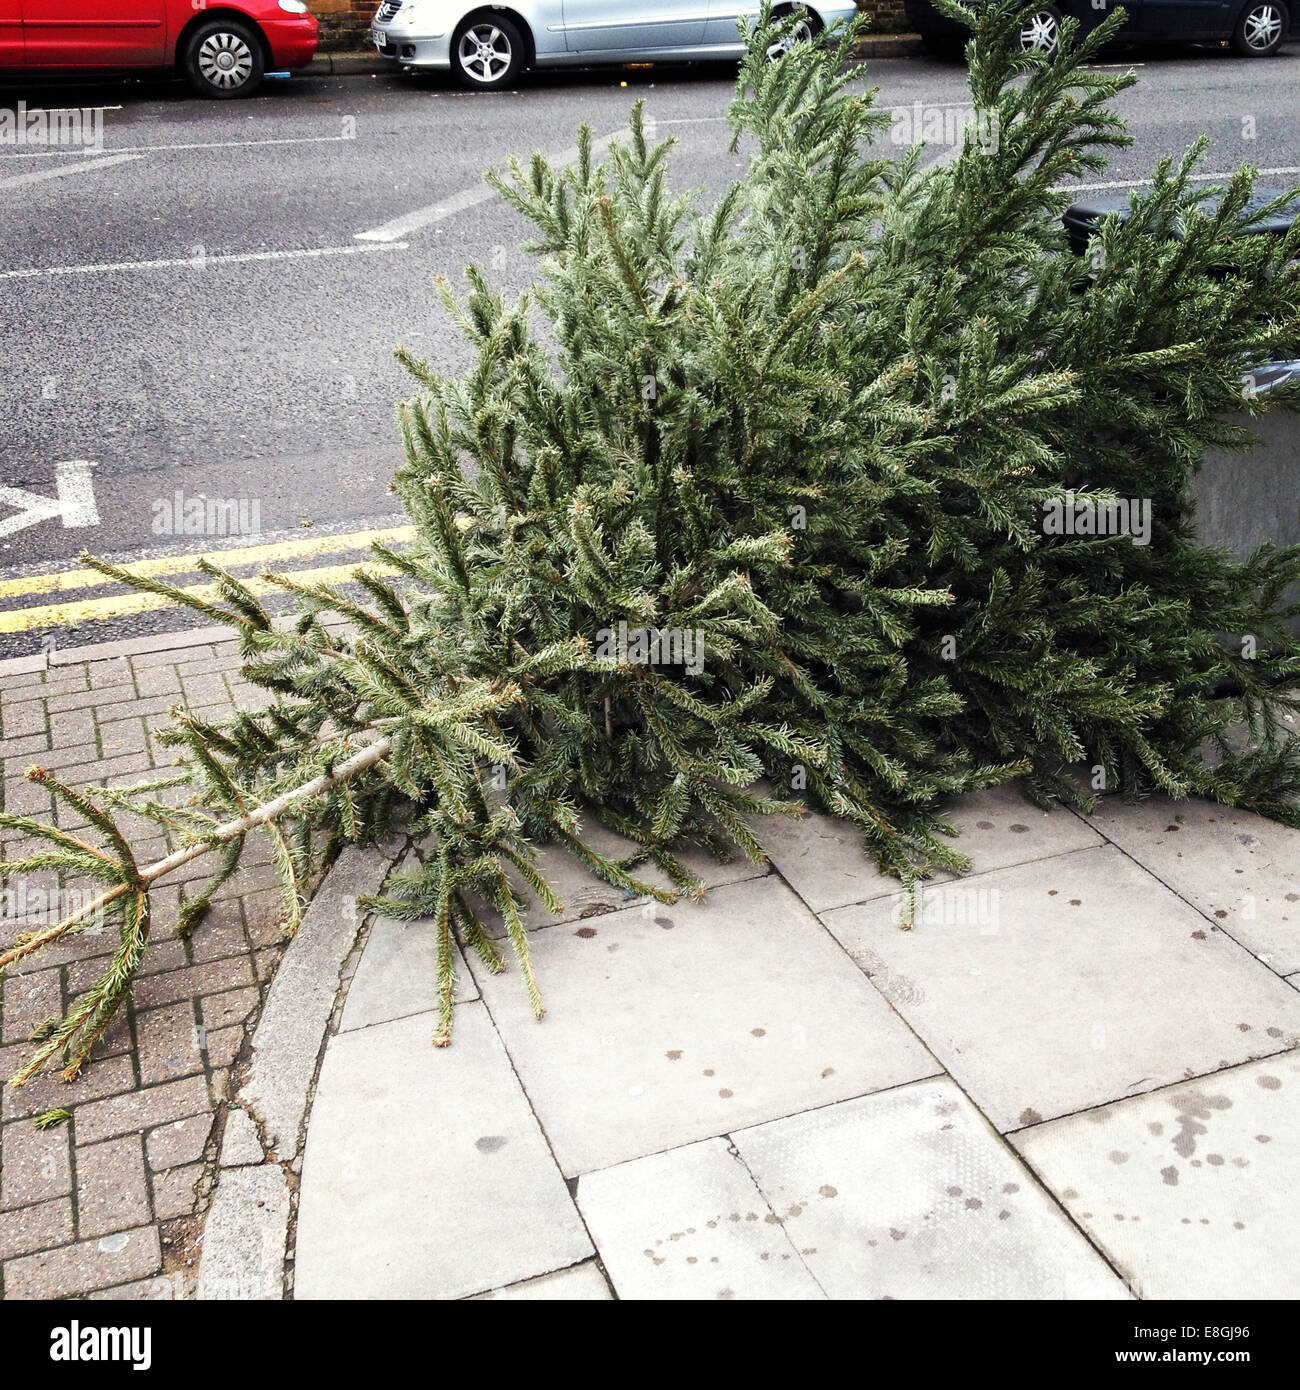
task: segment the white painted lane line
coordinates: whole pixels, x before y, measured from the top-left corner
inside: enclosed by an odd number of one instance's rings
[[[436,203],[412,211],[377,227],[355,234],[355,239],[366,242],[392,242],[463,211],[488,201],[496,196],[495,190],[485,183],[481,186],[464,190]],[[557,155],[547,157],[552,168],[570,167],[578,162],[579,152],[576,145]],[[593,139],[593,149],[602,148],[609,142],[626,134],[626,127],[621,127],[613,132]],[[526,167],[528,161],[520,160]]]
[[[1152,180],[1148,178],[1133,180],[1119,180],[1085,184],[1059,185],[1056,191],[1067,192],[1086,192],[1125,189],[1143,187],[1151,184]],[[1300,166],[1282,166],[1278,167],[1258,169],[1257,174],[1261,177],[1290,176],[1300,174]],[[1235,174],[1236,170],[1221,172],[1191,174],[1188,181],[1204,182],[1227,181]]]
[[[203,269],[212,265],[314,259],[371,252],[409,250],[408,243],[386,243],[381,245],[369,245],[211,255],[198,255],[182,258],[115,263],[100,263],[54,267],[41,267],[0,271],[0,280],[9,279],[181,268]]]
[[[876,106],[875,110],[886,112],[913,111],[919,107],[923,110],[949,109],[966,110],[974,109],[974,99],[967,99],[962,101],[940,102],[928,102],[919,99],[909,103]]]
[[[352,143],[356,136],[330,136],[326,137],[302,137],[256,140],[159,144],[155,145],[116,146],[103,152],[108,155],[129,152],[137,153],[279,146],[324,143]],[[66,149],[27,151],[4,156],[11,159],[25,159],[46,158],[79,154],[80,150]]]
[[[106,106],[96,106],[84,107],[74,106],[59,108],[52,108],[30,107],[24,101],[19,108],[24,114],[45,115],[75,113],[98,110],[102,112],[119,111],[124,108],[121,104]]]
[[[31,184],[69,175],[96,171],[123,163],[136,161],[141,157],[136,154],[122,154],[109,157],[99,156],[77,164],[65,165],[0,179],[0,188],[8,188]]]
[[[418,209],[375,228],[355,234],[356,240],[374,243],[389,243],[496,197],[493,188],[485,184],[481,187],[465,190],[435,204]]]

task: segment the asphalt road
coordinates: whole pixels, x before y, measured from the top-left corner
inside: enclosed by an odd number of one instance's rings
[[[102,622],[96,614],[54,612],[49,575],[69,570],[82,547],[117,557],[194,552],[221,542],[157,534],[160,505],[176,495],[256,501],[260,536],[229,541],[293,553],[296,539],[393,524],[387,481],[398,454],[392,409],[410,388],[391,351],[399,343],[452,371],[466,359],[428,284],[435,272],[459,281],[466,262],[483,263],[506,292],[524,287],[533,267],[515,247],[526,232],[513,212],[483,187],[482,172],[514,153],[567,151],[583,120],[601,137],[621,129],[632,97],[643,96],[660,132],[676,135],[675,181],[715,192],[742,167],[726,150],[725,113],[735,68],[667,69],[534,75],[512,94],[466,94],[427,76],[301,77],[273,82],[252,101],[212,104],[166,82],[0,88],[0,107],[106,107],[103,154],[0,146],[0,485],[53,499],[59,462],[90,459],[91,504],[67,515],[97,524],[70,526],[53,514],[4,529],[21,508],[0,504],[0,656],[37,650],[55,622],[65,644],[194,623],[170,612],[127,613]],[[1211,49],[1114,54],[1112,62],[1139,65],[1140,84],[1119,101],[1136,140],[1102,179],[1141,181],[1157,158],[1210,135],[1206,172],[1224,172],[1244,160],[1279,172],[1265,182],[1300,182],[1299,48],[1251,62]],[[963,65],[921,58],[874,60],[862,73],[886,107],[963,101]],[[8,617],[35,604],[42,621]]]

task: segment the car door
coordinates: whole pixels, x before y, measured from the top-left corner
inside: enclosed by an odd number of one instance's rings
[[[1204,36],[1227,36],[1231,29],[1230,16],[1231,6],[1221,0],[1143,0],[1137,29],[1141,34],[1153,38],[1176,39]]]
[[[710,0],[704,42],[708,45],[731,45],[743,48],[743,41],[740,37],[737,26],[738,19],[743,15],[751,25],[757,22],[761,7],[750,0]]]
[[[1119,34],[1125,36],[1138,36],[1142,30],[1142,12],[1148,0],[1055,0],[1057,7],[1064,16],[1077,18],[1079,25],[1079,38],[1082,39],[1106,19],[1113,9],[1122,7],[1126,13]]]
[[[21,0],[27,67],[139,67],[160,66],[164,63],[166,0]]]
[[[24,49],[20,0],[0,0],[0,69],[13,69],[21,67],[24,61]]]
[[[566,51],[615,54],[700,46],[703,41],[709,0],[562,0]]]

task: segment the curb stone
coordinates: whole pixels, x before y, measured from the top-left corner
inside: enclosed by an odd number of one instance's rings
[[[262,1164],[265,1160],[265,1152],[253,1121],[243,1108],[232,1106],[228,1113],[225,1131],[220,1148],[219,1159],[221,1168],[228,1168]]]
[[[207,1219],[196,1297],[200,1300],[280,1300],[283,1296],[283,1268],[288,1232],[290,1194],[285,1171],[276,1165],[228,1169],[223,1173]]]
[[[240,633],[234,627],[213,623],[202,627],[99,642],[43,653],[0,659],[0,680],[8,676],[43,673],[77,665],[186,649],[236,641]],[[273,616],[272,625],[281,629],[290,628],[297,614]],[[325,618],[321,624],[328,630],[345,629],[347,620]]]
[[[275,1151],[280,1162],[292,1161],[301,1151],[300,1135],[307,1104],[307,1094],[338,991],[342,966],[355,941],[361,923],[358,896],[378,892],[405,845],[404,837],[370,850],[351,845],[342,852],[314,896],[299,931],[276,971],[253,1040],[253,1055],[239,1101],[253,1118],[265,1148]]]
[[[398,74],[406,69],[397,61],[364,51],[318,54],[303,72],[312,76]],[[911,33],[867,37],[859,41],[854,54],[859,60],[873,58],[908,56],[922,53],[924,49],[920,36]]]
[[[860,60],[871,58],[895,57],[925,54],[924,42],[919,35],[910,33],[903,34],[865,38],[860,41],[856,49],[855,56]]]
[[[381,59],[378,54],[359,51],[317,54],[306,69],[300,70],[309,75],[372,75],[400,70],[397,63],[389,59]]]
[[[356,898],[379,891],[406,846],[406,838],[398,835],[376,847],[345,847],[313,898],[270,986],[253,1039],[247,1078],[229,1110],[219,1158],[216,1187],[206,1225],[196,1295],[201,1300],[282,1299],[293,1191],[296,1187],[309,1096],[340,987],[342,971],[363,922]]]
[[[205,627],[88,644],[36,654],[0,659],[0,677],[41,672],[78,664],[188,648],[232,639],[237,635],[233,629],[214,624]]]

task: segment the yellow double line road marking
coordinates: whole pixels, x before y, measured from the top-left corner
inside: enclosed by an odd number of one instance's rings
[[[193,571],[199,558],[207,558],[227,569],[254,564],[266,566],[306,556],[367,549],[373,541],[388,545],[409,543],[414,537],[414,528],[406,526],[392,529],[343,534],[326,534],[271,544],[159,557],[132,562],[125,567],[142,576],[154,578]],[[29,575],[0,581],[0,599],[94,587],[111,582],[99,572],[83,566],[73,570]]]
[[[402,527],[384,530],[314,537],[265,545],[146,559],[123,566],[136,574],[156,578],[195,571],[198,559],[205,557],[227,569],[250,565],[268,568],[307,557],[363,549],[376,541],[389,545],[408,543],[414,538],[414,528]],[[17,633],[50,626],[68,625],[132,615],[174,606],[173,601],[163,596],[131,589],[123,594],[0,611],[0,633]],[[0,580],[0,600],[74,591],[117,582],[87,567]],[[360,565],[377,574],[394,574],[393,567],[364,561],[285,571],[302,583],[332,584],[349,582]],[[182,587],[184,593],[211,601],[219,597],[212,581]],[[275,586],[257,577],[240,581],[258,595],[277,591]]]

